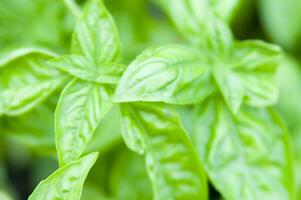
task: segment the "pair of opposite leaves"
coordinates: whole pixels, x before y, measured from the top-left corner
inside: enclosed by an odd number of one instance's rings
[[[138,101],[162,102],[181,105],[190,104],[196,104],[193,117],[192,132],[193,140],[198,148],[201,160],[212,182],[226,199],[293,199],[294,194],[291,157],[288,138],[283,124],[273,109],[264,107],[274,104],[277,99],[276,70],[280,54],[280,48],[258,41],[234,42],[230,31],[225,24],[209,12],[204,15],[196,10],[203,2],[193,1],[178,1],[164,5],[167,1],[162,1],[163,5],[179,30],[191,43],[198,44],[197,48],[184,46],[174,45],[148,49],[135,59],[126,70],[119,83],[115,93],[115,101],[120,103]],[[146,149],[151,149],[152,131],[146,131],[149,123],[158,123],[157,127],[165,123],[154,120],[159,118],[159,112],[151,109],[147,105],[134,107],[131,112],[126,110],[125,104],[121,104],[122,113],[127,113],[122,119],[130,125],[123,128],[124,138],[129,147],[138,152],[142,152]],[[206,199],[205,195],[193,193],[191,189],[189,194],[195,194],[194,198],[186,193],[177,192],[175,196],[169,198],[179,199],[183,198]],[[190,188],[199,188],[203,184],[190,184]],[[168,198],[158,191],[159,197]],[[181,191],[175,183],[174,190]],[[162,118],[168,119],[169,114],[165,114]],[[154,170],[148,169],[151,177]],[[127,116],[131,120],[125,120]],[[147,156],[149,151],[145,151]]]

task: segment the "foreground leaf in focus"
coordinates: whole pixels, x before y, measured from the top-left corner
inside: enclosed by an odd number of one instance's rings
[[[64,165],[71,161],[78,159],[83,152],[94,131],[102,118],[109,112],[113,104],[110,97],[111,93],[110,89],[105,86],[95,83],[85,82],[75,79],[68,84],[61,94],[56,111],[55,125],[56,133],[56,142],[59,160],[60,165]]]
[[[120,104],[121,111],[122,131],[124,139],[129,148],[136,152],[145,154],[147,171],[152,183],[154,192],[154,199],[207,199],[207,184],[206,177],[196,152],[187,134],[180,124],[179,118],[174,110],[163,104],[135,103],[130,104]]]
[[[260,199],[289,200],[293,199],[294,194],[291,150],[286,130],[280,118],[273,109],[242,107],[241,111],[234,116],[219,97],[216,96],[201,104],[196,108],[193,120],[194,127],[193,134],[201,159],[212,182],[225,199],[237,200],[246,199]]]
[[[49,65],[57,68],[73,76],[85,81],[93,82],[97,83],[114,84],[118,83],[119,80],[126,68],[125,66],[117,63],[110,63],[102,64],[98,67],[91,63],[86,59],[82,56],[72,55],[68,55],[70,56],[62,56],[58,58],[56,58],[48,62]]]
[[[120,59],[121,53],[121,47],[119,39],[117,30],[112,17],[107,10],[103,4],[101,0],[90,0],[85,7],[82,15],[79,21],[76,25],[72,39],[71,53],[83,56],[91,62],[93,62],[97,65],[99,65],[110,62],[116,62]]]
[[[54,54],[44,50],[24,48],[13,51],[4,58],[0,60],[0,115],[18,115],[29,110],[38,104],[46,98],[64,82],[66,76],[61,74],[57,69],[47,66],[46,61],[54,57]]]
[[[115,101],[118,102],[145,101],[161,101],[169,103],[182,104],[197,102],[203,99],[213,91],[214,87],[212,87],[213,80],[210,71],[210,64],[206,58],[206,55],[202,55],[194,48],[178,45],[172,45],[168,46],[148,49],[141,54],[135,61],[131,63],[122,77],[115,93]]]
[[[95,162],[97,158],[97,153],[92,153],[76,161],[72,162],[56,171],[46,179],[39,183],[39,184],[31,195],[30,194],[29,200],[52,200],[56,199],[73,200],[79,200],[81,195],[81,191],[85,180],[91,167],[92,167]]]
[[[117,31],[111,16],[103,4],[101,0],[90,0],[86,5],[74,31],[71,47],[71,55],[62,56],[49,62],[51,66],[53,66],[73,76],[75,79],[67,85],[62,93],[57,106],[56,115],[56,143],[60,167],[79,158],[84,151],[87,144],[91,138],[100,121],[110,110],[113,104],[111,98],[114,88],[125,68],[124,66],[116,63],[119,59],[121,53],[121,49]]]

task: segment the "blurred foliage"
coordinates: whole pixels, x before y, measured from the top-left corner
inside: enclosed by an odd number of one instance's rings
[[[288,126],[292,141],[295,163],[297,199],[301,199],[301,62],[301,0],[256,0],[243,0],[232,20],[231,25],[236,36],[243,39],[258,38],[277,44],[285,49],[287,55],[283,60],[278,75],[278,80],[280,88],[280,96],[277,108]],[[40,180],[44,179],[57,168],[54,132],[54,112],[60,89],[39,105],[23,114],[16,116],[0,116],[0,200],[22,200],[27,198]],[[83,200],[128,200],[152,199],[152,189],[145,168],[144,158],[129,151],[122,142],[120,131],[118,110],[115,106],[99,125],[92,139],[85,152],[100,151],[100,158],[93,167],[88,176],[82,195]],[[71,34],[74,26],[75,18],[63,1],[53,0],[0,0],[0,58],[12,49],[31,46],[47,48],[57,53],[65,53],[69,51]],[[106,4],[116,22],[121,40],[123,52],[123,63],[128,64],[139,53],[148,46],[183,42],[173,27],[172,23],[153,0],[106,0]],[[180,113],[188,130],[191,124],[185,117],[190,110],[182,109]],[[86,1],[77,1],[82,7]]]

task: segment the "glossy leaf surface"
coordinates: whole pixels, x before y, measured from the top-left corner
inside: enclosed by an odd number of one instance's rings
[[[154,192],[154,199],[207,199],[207,183],[205,174],[195,150],[187,134],[183,129],[176,113],[170,108],[163,104],[134,103],[130,104],[122,104],[121,107],[122,132],[127,145],[134,151],[145,154],[147,171],[152,183]]]
[[[57,68],[68,73],[69,74],[82,80],[87,81],[99,83],[105,83],[114,84],[118,83],[118,82],[126,67],[120,64],[114,63],[101,64],[100,66],[97,66],[90,62],[82,56],[72,55],[68,56],[64,56],[54,59],[49,62],[48,63],[52,66]]]
[[[194,141],[198,148],[199,154],[212,182],[225,199],[266,199],[285,200],[293,199],[293,185],[292,162],[291,151],[287,133],[279,116],[271,109],[261,109],[244,107],[234,116],[229,110],[219,97],[213,97],[196,108],[193,120],[193,131]]]
[[[130,64],[120,81],[115,93],[115,101],[118,102],[145,101],[161,101],[169,103],[182,104],[186,104],[200,101],[213,91],[210,69],[210,64],[205,61],[206,55],[201,55],[196,49],[184,46],[174,45],[156,48],[151,48],[143,52],[135,61]]]
[[[112,102],[110,96],[111,92],[110,88],[94,83],[88,83],[75,79],[69,83],[63,91],[57,106],[55,123],[56,135],[56,143],[60,165],[62,166],[77,159],[82,153],[101,119],[109,112],[112,106]]]
[[[104,63],[112,62],[116,62],[119,58],[121,53],[121,48],[116,27],[111,16],[104,6],[101,0],[90,0],[86,6],[80,19],[76,26],[75,31],[73,35],[72,41],[71,52],[74,54],[78,54],[86,57],[89,61],[93,61],[96,65],[100,65]]]
[[[0,115],[4,114],[7,115],[17,115],[29,110],[38,104],[46,98],[64,82],[65,76],[60,73],[57,69],[47,66],[46,61],[54,57],[55,55],[47,51],[40,49],[34,49],[26,48],[13,51],[4,58],[0,60]]]
[[[46,179],[41,182],[36,188],[29,198],[29,200],[52,200],[56,199],[69,200],[79,200],[81,195],[81,191],[85,180],[91,167],[92,167],[97,158],[98,153],[92,153],[76,161],[72,162],[56,171]]]

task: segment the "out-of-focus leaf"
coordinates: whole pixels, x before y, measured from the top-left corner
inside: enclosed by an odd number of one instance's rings
[[[301,118],[301,109],[300,105],[301,97],[300,89],[301,85],[301,63],[291,57],[286,56],[280,66],[281,66],[278,72],[278,78],[280,89],[280,97],[278,102],[277,107],[288,125],[291,134],[293,145],[295,163],[295,176],[297,196],[296,199],[301,199],[301,128],[300,124]]]
[[[54,56],[53,54],[47,51],[39,49],[19,49],[10,53],[4,58],[0,60],[0,115],[19,115],[29,110],[38,104],[46,98],[61,85],[67,76],[61,74],[58,70],[50,67],[46,65],[46,61]]]
[[[1,191],[0,189],[0,199],[3,200],[13,200],[13,199],[10,195],[9,197],[9,193],[8,195],[5,191]]]
[[[121,48],[117,30],[115,26],[114,22],[111,16],[104,6],[101,0],[90,0],[86,6],[80,19],[76,26],[75,31],[73,35],[72,41],[71,52],[74,54],[79,54],[84,56],[91,62],[93,61],[97,66],[106,63],[113,62],[117,62],[120,57],[121,52]]]
[[[85,184],[82,195],[81,200],[115,200],[112,198],[108,197],[99,189],[99,185],[97,184],[93,185],[91,184]]]
[[[64,53],[69,45],[69,38],[71,35],[72,28],[74,21],[68,13],[63,1],[43,0],[1,0],[0,13],[0,52],[4,48],[13,46],[15,48],[27,46],[37,46],[50,48]]]
[[[134,103],[130,104],[121,104],[121,112],[122,132],[127,145],[131,149],[139,153],[145,153],[147,171],[152,183],[154,191],[154,199],[207,199],[207,183],[205,174],[195,150],[187,134],[182,127],[178,116],[174,110],[163,104],[147,103]]]
[[[48,62],[49,65],[57,68],[68,73],[73,76],[85,81],[87,81],[99,83],[105,83],[114,84],[118,83],[119,80],[124,71],[125,71],[126,67],[120,64],[114,63],[110,63],[102,64],[102,65],[98,67],[91,63],[86,59],[82,56],[72,55],[66,55],[68,56],[64,56],[57,58],[56,58]]]
[[[96,161],[97,157],[97,153],[92,153],[76,161],[72,162],[56,171],[46,179],[39,183],[39,184],[31,195],[30,194],[29,200],[52,200],[56,199],[73,200],[79,200],[81,195],[83,185],[87,175],[90,169]]]
[[[300,27],[301,21],[301,0],[286,0],[285,3],[281,0],[258,0],[260,15],[264,25],[263,27],[266,31],[272,40],[272,41],[277,43],[290,50],[294,50],[301,47],[301,25]]]
[[[110,96],[112,92],[109,87],[94,83],[85,82],[75,79],[66,86],[61,95],[57,106],[55,119],[56,143],[60,166],[62,166],[77,159],[83,152],[94,131],[102,118],[109,112],[113,104]]]
[[[193,133],[195,142],[198,148],[201,159],[212,182],[225,199],[239,200],[244,199],[262,199],[289,200],[293,199],[294,194],[292,164],[292,158],[288,135],[282,122],[278,115],[271,109],[248,107],[242,107],[236,116],[232,114],[220,97],[215,96],[198,106],[195,111],[193,119],[194,129]]]
[[[278,46],[270,45],[260,41],[246,41],[244,42],[236,42],[230,60],[225,66],[222,61],[215,69],[214,74],[215,79],[226,102],[233,112],[237,112],[243,101],[248,105],[257,106],[267,106],[275,103],[278,97],[278,93],[276,81],[276,70],[279,63],[280,50]]]
[[[54,112],[56,104],[57,103],[56,98],[53,101],[51,98],[36,107],[28,112],[18,116],[10,117],[2,117],[0,125],[0,132],[6,135],[7,138],[14,141],[19,145],[24,145],[35,153],[40,154],[46,154],[55,155],[55,148],[54,139],[55,141],[54,132]],[[37,119],[40,121],[37,124]]]
[[[115,199],[121,200],[125,199],[136,200],[151,200],[153,195],[152,194],[152,189],[149,178],[148,178],[145,167],[145,162],[142,156],[129,151],[125,149],[121,149],[119,154],[117,156],[116,160],[113,164],[111,171],[110,175],[111,174],[109,183],[111,191]]]
[[[160,101],[177,104],[187,104],[200,101],[210,94],[213,90],[212,83],[212,78],[210,72],[210,63],[206,59],[206,55],[200,55],[200,52],[193,48],[179,45],[168,46],[148,49],[141,54],[135,61],[130,64],[120,81],[115,93],[115,101],[118,102],[143,101]]]
[[[231,45],[233,40],[231,30],[224,21],[214,15],[213,10],[214,9],[210,9],[210,4],[209,0],[185,0],[181,1],[165,0],[154,0],[158,3],[171,19],[174,23],[176,27],[182,35],[185,38],[193,44],[200,46],[205,49],[210,49],[216,51],[227,51]]]
[[[101,153],[105,152],[110,151],[118,144],[123,142],[122,139],[121,133],[120,122],[119,112],[116,105],[111,110],[101,121],[93,134],[92,138],[87,146],[85,150],[86,153],[89,152],[97,151]]]

